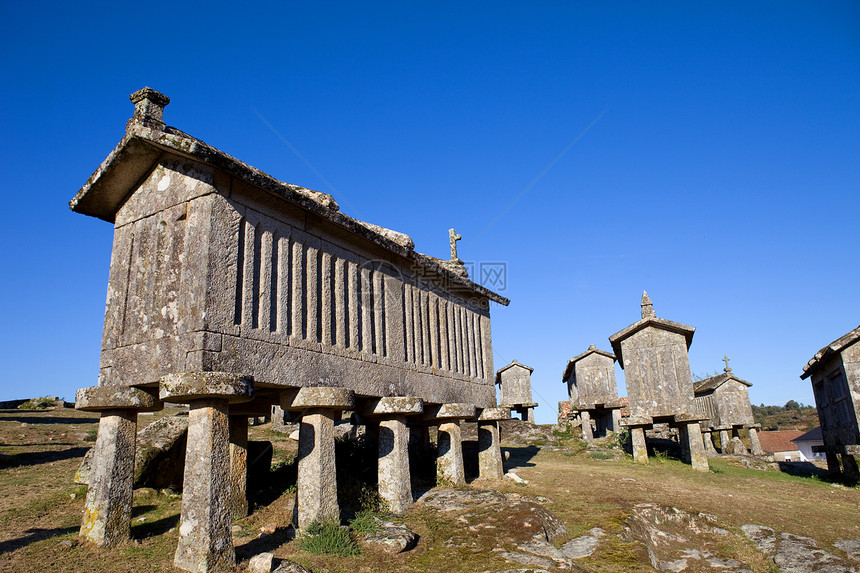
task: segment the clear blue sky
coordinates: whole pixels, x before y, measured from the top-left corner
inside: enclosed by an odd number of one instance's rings
[[[146,84],[171,96],[165,121],[282,180],[335,194],[345,213],[410,234],[421,252],[447,258],[450,226],[462,234],[460,257],[474,261],[506,261],[510,307],[492,310],[496,368],[515,358],[535,368],[533,382],[539,423],[554,421],[557,401],[567,398],[560,378],[567,360],[593,344],[609,350],[607,337],[638,319],[641,291],[647,288],[659,316],[697,327],[690,354],[693,373],[720,371],[726,353],[736,374],[753,383],[753,403],[813,402],[808,383],[798,379],[804,364],[819,348],[860,324],[860,263],[857,234],[860,205],[860,5],[855,2],[621,3],[590,2],[498,3],[209,3],[199,11],[174,2],[84,4],[6,3],[0,40],[0,156],[3,162],[2,339],[3,371],[0,400],[54,393],[71,399],[76,388],[96,384],[112,229],[108,223],[69,212],[68,201],[119,140],[133,110],[127,95]],[[303,162],[269,125],[305,158]]]

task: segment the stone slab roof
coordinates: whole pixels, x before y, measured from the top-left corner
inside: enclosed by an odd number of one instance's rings
[[[804,432],[797,430],[786,430],[784,431],[763,431],[758,433],[759,439],[762,447],[765,451],[773,453],[777,452],[792,451],[798,450],[797,445],[792,441],[804,434]]]
[[[734,380],[749,387],[753,385],[752,384],[735,376],[732,372],[728,372],[696,382],[694,382],[694,394],[703,394],[715,390],[720,386],[730,380]]]
[[[820,426],[814,428],[798,437],[791,440],[792,443],[823,441],[823,437],[821,428]]]
[[[695,328],[691,326],[660,318],[654,317],[646,317],[609,337],[610,343],[620,366],[623,368],[623,360],[621,346],[621,342],[641,330],[649,326],[681,334],[685,337],[687,349],[691,344]]]
[[[523,364],[519,363],[514,359],[511,363],[504,367],[503,367],[496,372],[495,381],[497,385],[501,383],[501,373],[515,366],[518,366],[528,370],[531,375],[534,369],[530,367]]]
[[[615,355],[597,348],[595,345],[590,345],[586,351],[569,360],[563,374],[562,381],[566,382],[572,374],[575,363],[581,360],[587,356],[593,353],[599,354],[611,358],[614,362],[616,359]]]
[[[154,168],[165,153],[186,157],[214,167],[335,224],[346,230],[412,262],[415,266],[445,278],[453,288],[465,290],[506,306],[510,300],[461,276],[442,261],[414,250],[414,244],[408,235],[358,220],[341,213],[333,197],[327,194],[283,182],[178,129],[166,125],[161,121],[160,110],[155,120],[148,110],[141,116],[139,106],[133,118],[127,123],[125,135],[70,202],[70,208],[74,211],[113,223],[117,212],[142,179]],[[147,88],[131,95],[134,102],[154,94],[169,102],[167,97]]]
[[[840,352],[845,348],[860,339],[860,325],[858,327],[849,332],[818,351],[808,362],[803,368],[803,373],[799,378],[804,379],[812,375],[814,371],[819,365],[833,354]]]

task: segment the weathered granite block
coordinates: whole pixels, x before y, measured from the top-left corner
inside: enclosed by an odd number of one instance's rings
[[[438,441],[437,469],[440,475],[455,486],[465,486],[465,479],[463,459],[461,431],[459,420],[445,421],[439,425],[437,443]]]
[[[230,442],[229,446],[230,464],[230,494],[228,503],[233,518],[240,518],[247,516],[249,508],[247,494],[248,458],[248,436],[249,418],[244,415],[231,415],[229,421],[229,436]]]
[[[226,399],[208,399],[192,400],[189,406],[189,426],[178,544],[173,564],[178,568],[197,573],[230,570],[234,564],[235,556],[232,542],[230,500],[231,478],[230,468],[228,403]]]
[[[340,513],[337,498],[334,433],[334,421],[339,412],[328,408],[312,408],[305,411],[300,422],[298,453],[297,500],[298,522],[298,529],[304,529],[316,521],[339,521]]]
[[[395,415],[380,421],[379,426],[378,449],[378,485],[380,497],[385,501],[390,511],[394,513],[401,513],[411,506],[413,501],[412,496],[408,451],[409,433],[406,423],[406,415]]]
[[[89,479],[89,483],[80,535],[100,546],[114,546],[128,539],[130,535],[137,410],[108,410],[101,415],[94,453],[93,466]]]

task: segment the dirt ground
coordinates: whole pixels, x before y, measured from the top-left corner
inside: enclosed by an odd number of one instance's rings
[[[561,439],[554,445],[502,445],[511,454],[505,466],[530,483],[521,486],[509,480],[471,483],[469,487],[546,497],[545,506],[564,522],[569,533],[555,540],[556,546],[597,526],[607,531],[608,539],[594,554],[575,563],[585,571],[652,571],[642,548],[617,536],[634,504],[652,502],[716,516],[719,526],[737,534],[744,523],[772,526],[776,531],[807,535],[831,551],[834,539],[860,539],[860,489],[833,484],[816,477],[801,477],[774,470],[766,471],[739,467],[721,459],[711,459],[711,472],[704,475],[677,461],[664,458],[654,459],[647,465],[635,465],[626,455],[616,459],[586,450],[578,440]],[[80,541],[77,536],[86,488],[71,481],[84,454],[93,444],[98,415],[63,408],[47,411],[0,410],[0,572],[50,571],[54,572],[171,571],[181,499],[176,492],[141,489],[136,491],[131,542],[115,550],[100,550]],[[417,505],[401,519],[421,537],[415,550],[392,556],[367,550],[354,557],[312,556],[297,548],[287,527],[292,515],[295,443],[265,426],[251,427],[251,439],[271,440],[274,448],[273,473],[254,493],[255,512],[236,523],[242,529],[236,533],[237,571],[245,571],[248,557],[261,551],[271,551],[279,558],[291,559],[317,572],[480,572],[517,568],[501,559],[486,538],[462,544],[463,524],[449,521]],[[749,543],[734,543],[722,548],[722,556],[746,563],[756,572],[774,571],[773,564],[760,557]],[[275,533],[260,537],[260,527],[274,525]],[[140,416],[140,425],[148,423],[161,414]]]

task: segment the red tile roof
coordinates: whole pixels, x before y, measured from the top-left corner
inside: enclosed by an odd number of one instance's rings
[[[766,451],[771,453],[789,451],[795,451],[798,449],[796,444],[791,442],[805,433],[798,430],[785,430],[783,431],[763,431],[759,433],[759,437],[762,448]]]

